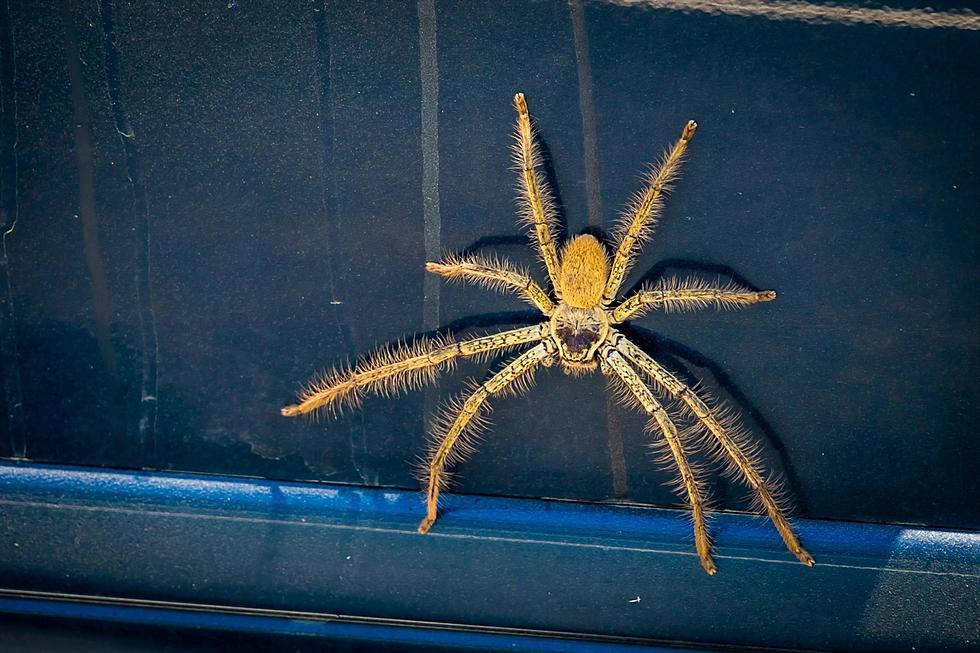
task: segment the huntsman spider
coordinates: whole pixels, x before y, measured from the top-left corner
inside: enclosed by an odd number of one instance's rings
[[[475,433],[488,409],[487,401],[491,396],[522,392],[529,386],[537,367],[559,365],[570,375],[599,370],[611,380],[622,403],[642,409],[650,418],[648,429],[663,452],[663,461],[674,465],[679,476],[676,489],[692,510],[695,547],[703,567],[710,575],[716,572],[706,520],[706,486],[703,472],[689,457],[701,448],[729,474],[748,485],[791,552],[809,567],[815,563],[799,541],[787,517],[775,480],[762,472],[757,447],[729,414],[701,398],[694,389],[620,333],[615,326],[650,310],[692,310],[708,307],[735,308],[776,299],[774,290],[756,291],[733,283],[717,286],[695,279],[662,280],[617,302],[618,293],[644,242],[649,238],[697,125],[693,120],[686,124],[679,139],[645,180],[645,189],[635,195],[614,232],[615,252],[607,252],[606,246],[591,234],[576,235],[560,249],[556,246],[557,218],[553,198],[540,172],[541,161],[524,96],[518,93],[513,100],[517,113],[514,156],[519,175],[519,202],[524,221],[533,233],[553,291],[549,294],[524,271],[505,261],[470,255],[449,256],[440,263],[426,262],[426,270],[445,277],[517,294],[548,318],[538,324],[460,341],[449,337],[424,338],[408,344],[385,347],[349,366],[340,367],[311,381],[295,404],[281,409],[286,417],[357,404],[366,393],[390,395],[434,381],[440,369],[450,368],[459,357],[478,357],[527,345],[531,345],[486,380],[451,402],[438,420],[420,473],[426,489],[426,514],[417,530],[424,535],[436,522],[439,493],[447,487],[447,468],[473,452]],[[679,429],[661,401],[675,407],[692,428]]]

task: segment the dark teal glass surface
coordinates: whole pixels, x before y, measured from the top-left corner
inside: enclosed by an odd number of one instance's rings
[[[441,329],[463,336],[536,320],[516,298],[424,279],[423,262],[434,252],[478,250],[541,270],[517,223],[510,155],[514,92],[527,94],[567,234],[609,229],[646,169],[692,118],[701,124],[681,178],[627,288],[667,273],[738,279],[779,292],[778,301],[736,312],[648,315],[628,330],[653,355],[737,408],[787,478],[804,517],[978,528],[977,474],[980,197],[977,193],[980,44],[976,31],[856,24],[823,24],[579,2],[409,3],[80,3],[5,3],[3,60],[2,199],[5,249],[2,456],[40,462],[210,473],[414,488],[412,462],[424,447],[426,424],[436,407],[490,367],[466,362],[431,389],[388,399],[371,398],[338,420],[287,420],[278,413],[310,375],[389,341]],[[665,485],[674,475],[651,462],[644,418],[608,402],[601,375],[576,379],[548,369],[527,395],[495,401],[492,424],[477,455],[458,467],[457,492],[680,505]],[[714,490],[719,507],[745,508],[747,491],[720,478]]]

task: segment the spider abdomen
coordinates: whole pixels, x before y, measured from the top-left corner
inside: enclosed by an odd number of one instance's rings
[[[593,236],[586,233],[575,237],[566,245],[562,254],[559,283],[560,293],[563,302],[575,308],[585,309],[597,306],[602,298],[602,293],[608,276],[609,266],[604,246]]]

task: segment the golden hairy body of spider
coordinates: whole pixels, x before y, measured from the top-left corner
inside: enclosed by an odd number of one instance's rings
[[[574,375],[599,370],[611,380],[622,403],[642,410],[650,416],[648,431],[663,437],[652,444],[662,450],[662,462],[673,465],[679,476],[676,489],[688,502],[693,514],[695,546],[703,567],[710,574],[716,573],[705,516],[706,490],[703,471],[689,460],[699,448],[721,464],[723,471],[748,485],[789,549],[801,562],[813,566],[813,558],[802,548],[779,498],[777,483],[760,471],[757,448],[724,409],[714,408],[674,374],[622,335],[614,326],[651,309],[690,310],[706,307],[733,308],[776,299],[774,291],[757,291],[731,284],[717,287],[696,279],[663,281],[616,302],[620,288],[643,242],[650,236],[668,190],[698,125],[688,121],[679,139],[648,177],[645,189],[634,197],[615,232],[616,250],[611,253],[592,235],[578,235],[558,250],[555,237],[557,220],[548,188],[538,174],[540,162],[523,93],[513,99],[518,115],[514,154],[519,174],[519,202],[524,219],[533,233],[554,294],[547,293],[523,271],[506,262],[473,256],[450,256],[440,263],[426,263],[427,270],[448,278],[517,293],[548,318],[539,324],[461,341],[445,338],[423,339],[407,345],[384,348],[351,367],[340,368],[312,381],[301,394],[298,404],[282,408],[282,415],[291,416],[356,404],[366,392],[392,394],[433,381],[441,368],[448,368],[460,357],[475,357],[532,344],[485,381],[452,402],[439,417],[429,450],[420,469],[426,489],[426,515],[417,530],[425,534],[436,521],[439,495],[447,483],[447,468],[472,452],[475,435],[488,408],[487,399],[494,395],[519,392],[529,387],[536,367],[559,365]],[[692,428],[679,430],[659,398],[664,396],[692,422]]]

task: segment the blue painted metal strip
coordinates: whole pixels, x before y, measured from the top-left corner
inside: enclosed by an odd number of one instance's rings
[[[874,650],[904,646],[960,648],[980,641],[976,620],[948,616],[976,614],[980,595],[980,533],[884,525],[798,521],[800,535],[818,562],[813,570],[796,563],[765,519],[739,514],[719,514],[711,524],[717,546],[718,576],[708,578],[699,567],[683,511],[452,495],[434,531],[423,537],[414,532],[423,510],[416,492],[186,475],[10,464],[0,464],[0,575],[7,589],[208,605],[514,629],[665,641],[839,650]]]
[[[369,642],[379,644],[398,644],[437,647],[441,650],[514,651],[532,653],[683,653],[694,649],[685,649],[585,641],[566,641],[550,638],[429,628],[262,616],[225,614],[213,612],[184,612],[176,610],[139,607],[123,607],[53,600],[0,598],[0,613],[103,622],[137,624],[144,626],[184,628],[289,636],[311,636],[346,642]],[[698,653],[712,653],[706,649],[698,649]]]
[[[311,515],[345,524],[356,514],[356,524],[413,533],[424,512],[418,493],[353,486],[287,483],[265,480],[134,471],[110,471],[81,468],[0,463],[0,501],[29,497],[32,502],[101,502],[144,510],[233,511],[236,515],[259,514],[264,519],[292,519],[300,515]],[[602,535],[626,543],[630,540],[642,541],[642,546],[693,556],[687,512],[679,510],[447,494],[435,538],[493,525],[495,532],[527,532],[539,537],[555,536],[570,544],[586,545]],[[913,570],[938,557],[945,566],[963,564],[973,573],[980,554],[980,534],[919,527],[797,520],[798,530],[808,547],[820,552],[821,564],[865,561],[870,565],[896,567],[896,556],[906,562],[904,569]],[[717,516],[711,525],[720,559],[741,550],[777,562],[794,562],[767,520],[756,515],[726,514]],[[939,554],[928,551],[936,545],[943,545]],[[489,529],[485,537],[496,537]]]

